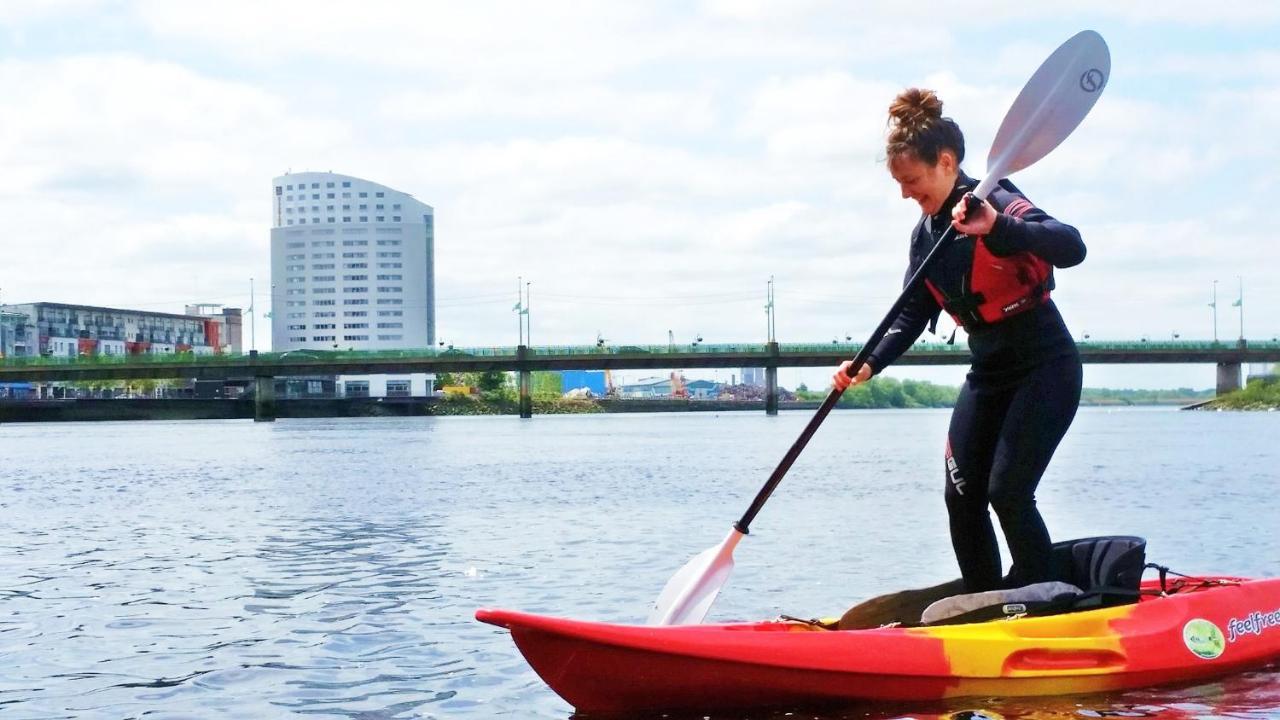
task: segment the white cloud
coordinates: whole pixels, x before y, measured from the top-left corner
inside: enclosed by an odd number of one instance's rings
[[[0,276],[6,300],[44,299],[139,307],[199,300],[247,305],[249,276],[266,292],[269,180],[289,168],[343,171],[403,189],[437,208],[440,334],[458,342],[510,343],[515,275],[534,281],[536,342],[590,342],[597,329],[616,342],[664,342],[667,330],[726,342],[761,336],[764,282],[776,276],[783,340],[809,340],[871,330],[900,287],[914,207],[900,198],[882,163],[886,104],[907,84],[936,88],[967,134],[970,173],[982,174],[987,148],[1005,110],[1035,65],[1070,31],[1028,28],[1044,8],[979,2],[926,7],[713,0],[699,5],[572,3],[218,3],[71,4],[0,14],[17,50],[0,64],[0,88],[10,109],[0,120],[0,215],[13,242]],[[1119,337],[1165,327],[1205,336],[1209,283],[1244,275],[1249,302],[1280,307],[1273,240],[1259,218],[1280,180],[1268,159],[1280,155],[1280,61],[1274,49],[1251,39],[1278,19],[1267,5],[1241,4],[1208,20],[1195,48],[1162,41],[1161,34],[1189,32],[1188,3],[1140,10],[1093,1],[1071,9],[1067,24],[1100,27],[1113,43],[1116,75],[1096,111],[1061,148],[1014,179],[1035,200],[1085,233],[1091,257],[1059,277],[1063,307],[1094,335]],[[108,11],[122,41],[92,35]],[[1259,333],[1276,320],[1258,312]],[[94,38],[94,48],[74,47],[81,36]]]

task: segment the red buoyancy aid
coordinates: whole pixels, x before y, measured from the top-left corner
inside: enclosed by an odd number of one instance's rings
[[[941,307],[947,311],[957,323],[968,330],[984,325],[994,323],[1038,306],[1049,299],[1052,265],[1030,252],[1023,251],[1004,257],[995,256],[987,247],[982,236],[972,238],[972,259],[963,286],[968,292],[948,297],[932,280],[926,279],[926,285]],[[1005,208],[996,210],[1004,214],[1020,218],[1034,207],[1025,198],[1015,197]]]

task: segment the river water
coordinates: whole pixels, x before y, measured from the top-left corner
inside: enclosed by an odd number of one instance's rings
[[[475,608],[493,606],[619,622],[639,622],[670,575],[694,554],[720,541],[811,416],[797,410],[772,418],[754,412],[583,416],[414,418],[2,425],[0,433],[0,717],[8,718],[569,718],[573,711],[530,671],[504,631],[473,621]],[[836,411],[825,423],[735,551],[736,569],[712,612],[712,620],[837,615],[861,598],[954,577],[942,499],[941,455],[947,411]],[[1133,533],[1149,538],[1148,558],[1184,572],[1280,576],[1280,523],[1276,519],[1280,437],[1280,413],[1190,413],[1161,409],[1104,410],[1083,408],[1041,486],[1040,503],[1055,539]],[[988,699],[942,708],[887,708],[728,714],[725,718],[924,718],[967,707],[1012,719],[1099,716],[1280,718],[1280,669],[1204,685],[1101,696],[1019,701]]]

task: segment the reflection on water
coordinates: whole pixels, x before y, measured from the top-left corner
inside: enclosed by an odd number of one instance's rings
[[[0,715],[7,718],[237,717],[464,718],[569,718],[573,711],[534,675],[503,631],[471,620],[476,607],[497,606],[617,622],[641,622],[657,592],[680,564],[722,539],[810,415],[698,414],[632,416],[301,420],[262,425],[238,421],[0,426],[0,659]],[[714,620],[836,615],[862,598],[954,576],[941,496],[940,448],[948,414],[934,411],[834,412],[794,467],[735,554],[737,568],[711,614]],[[1056,538],[1128,532],[1149,537],[1149,558],[1185,571],[1280,576],[1280,529],[1273,516],[1280,416],[1084,410],[1041,486],[1041,506]],[[1280,718],[1280,672],[1250,673],[1195,687],[1155,689],[1096,698],[987,699],[948,706],[805,709],[690,716],[752,720],[866,718],[1004,717]]]

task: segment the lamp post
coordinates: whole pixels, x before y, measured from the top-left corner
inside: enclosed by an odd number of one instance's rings
[[[251,301],[249,309],[251,320],[251,353],[256,355],[256,316],[255,303],[254,278],[250,277],[251,291]]]
[[[766,342],[774,342],[776,329],[775,325],[774,308],[774,279],[771,275],[767,285],[767,301],[764,307],[767,321],[766,338]]]
[[[1211,299],[1209,306],[1211,309],[1213,325],[1213,340],[1216,344],[1218,340],[1216,308],[1216,288],[1218,280],[1214,279],[1213,282],[1213,287]]]
[[[524,287],[522,276],[518,276],[518,284],[517,282],[518,294],[517,302],[513,307],[513,311],[517,314],[518,328],[518,345],[524,345],[524,299],[523,295]]]
[[[1238,276],[1239,288],[1239,293],[1238,298],[1232,305],[1239,308],[1240,328],[1239,341],[1244,342],[1244,327],[1243,304],[1243,287],[1242,276]]]

